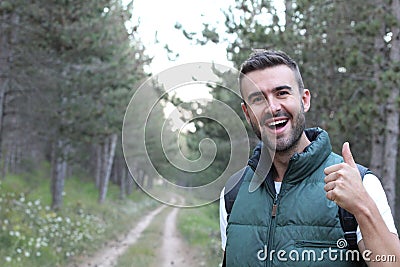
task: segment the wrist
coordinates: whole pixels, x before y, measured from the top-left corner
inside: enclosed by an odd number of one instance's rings
[[[357,207],[353,213],[353,214],[360,225],[364,221],[370,221],[374,219],[373,212],[374,210],[378,211],[377,207],[374,201],[368,196],[368,200],[359,202],[357,206]]]

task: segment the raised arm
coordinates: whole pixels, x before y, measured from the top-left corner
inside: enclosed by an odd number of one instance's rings
[[[358,170],[347,142],[343,146],[342,155],[344,159],[344,163],[331,166],[325,169],[325,178],[326,186],[325,184],[326,197],[353,214],[358,222],[362,236],[362,240],[358,244],[360,251],[366,260],[369,266],[399,266],[400,258],[400,244],[398,236],[390,232],[384,220],[381,215],[375,202],[364,187]],[[387,260],[390,258],[393,262],[382,262],[383,259]]]

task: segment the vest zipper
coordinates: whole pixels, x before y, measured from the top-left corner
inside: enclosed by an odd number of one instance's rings
[[[269,235],[267,247],[268,254],[267,257],[266,266],[272,266],[272,260],[270,257],[270,251],[274,250],[273,249],[272,247],[274,234],[276,226],[276,219],[275,221],[278,206],[279,202],[279,194],[277,193],[275,193],[275,195],[272,208],[271,216],[270,220]]]
[[[276,193],[275,196],[274,200],[271,214],[271,215],[273,219],[276,215],[276,213],[278,205],[277,200],[278,202],[278,193]]]

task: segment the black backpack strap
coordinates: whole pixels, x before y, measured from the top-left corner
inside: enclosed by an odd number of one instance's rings
[[[338,212],[341,226],[344,232],[344,238],[346,239],[347,243],[347,248],[350,250],[356,250],[358,249],[357,240],[356,230],[357,230],[358,223],[355,218],[354,215],[339,206],[339,210]],[[359,164],[357,164],[358,169],[360,173],[361,178],[363,179],[366,174],[371,172],[369,169]]]
[[[350,213],[346,210],[340,207],[339,208],[339,217],[341,226],[344,232],[344,237],[347,242],[347,248],[350,250],[356,250],[358,249],[356,232],[358,224],[353,214]]]
[[[225,193],[224,197],[225,205],[225,209],[227,213],[227,221],[228,221],[232,208],[239,190],[244,178],[245,174],[248,170],[251,167],[246,167],[240,170],[230,177],[225,186]]]

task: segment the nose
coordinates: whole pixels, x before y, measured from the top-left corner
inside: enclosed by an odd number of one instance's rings
[[[270,99],[268,100],[269,104],[269,113],[270,111],[273,115],[274,114],[281,110],[281,105],[279,100],[275,99]]]

